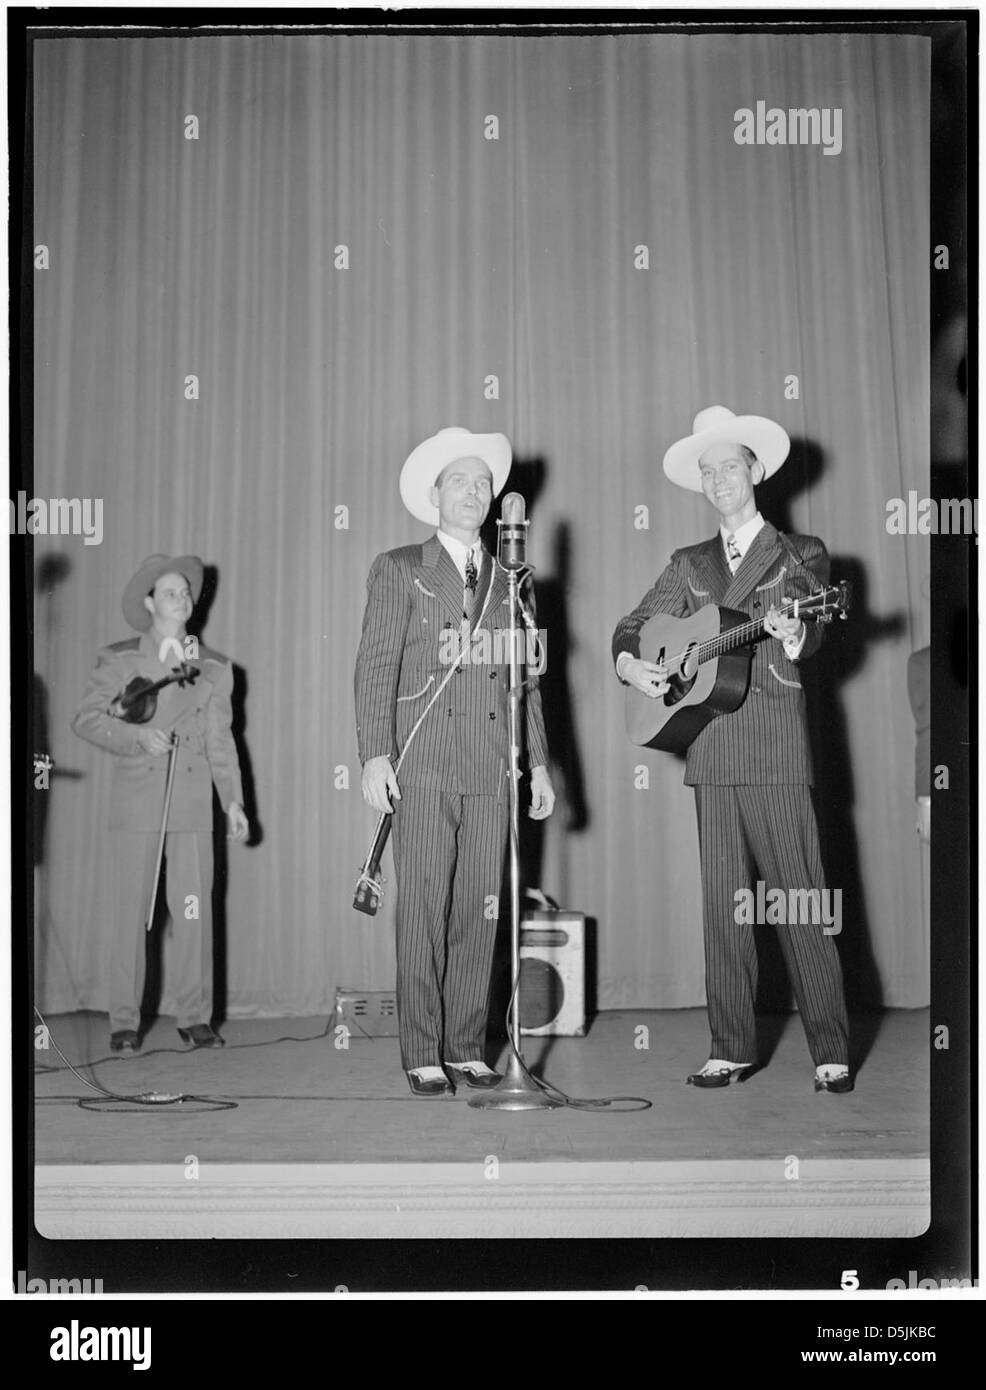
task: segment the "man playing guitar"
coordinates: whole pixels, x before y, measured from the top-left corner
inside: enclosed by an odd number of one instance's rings
[[[812,772],[798,664],[816,651],[822,639],[819,626],[807,626],[785,600],[805,596],[828,582],[829,560],[823,543],[813,536],[782,536],[757,510],[754,488],[784,463],[791,445],[784,428],[758,415],[738,417],[724,407],[712,406],[696,415],[692,434],[670,446],[663,463],[665,474],[678,485],[704,494],[719,516],[719,530],[712,539],[673,552],[668,566],[635,609],[617,624],[612,643],[617,673],[622,682],[656,701],[670,691],[668,663],[640,659],[640,628],[657,613],[679,618],[718,604],[761,621],[768,638],[755,647],[747,695],[737,708],[716,715],[698,731],[687,752],[685,782],[695,788],[702,870],[706,984],[711,1034],[710,1059],[687,1082],[703,1088],[719,1088],[752,1075],[757,1066],[755,1015],[757,959],[753,925],[737,919],[737,894],[751,885],[754,867],[768,888],[824,890],[825,882],[811,792]],[[816,1070],[816,1091],[845,1092],[854,1088],[848,1065],[848,1027],[840,963],[834,941],[816,920],[780,926],[780,942]]]

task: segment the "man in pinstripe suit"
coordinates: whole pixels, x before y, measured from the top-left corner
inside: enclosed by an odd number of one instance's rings
[[[510,444],[502,434],[478,435],[453,426],[424,441],[406,460],[401,475],[401,497],[414,517],[438,529],[426,542],[384,552],[372,564],[355,677],[357,724],[364,799],[379,813],[393,813],[393,841],[397,888],[397,1002],[402,1063],[415,1096],[452,1095],[456,1080],[477,1088],[495,1085],[501,1078],[483,1060],[500,887],[508,826],[508,667],[481,659],[449,662],[449,651],[480,630],[490,633],[486,654],[504,654],[495,634],[508,626],[507,579],[480,542],[479,531],[510,470]],[[539,820],[551,814],[555,797],[546,771],[547,749],[536,676],[528,680],[525,707],[526,762],[531,768],[531,816]]]
[[[758,416],[737,417],[724,407],[712,406],[696,415],[692,434],[669,448],[663,470],[678,485],[703,493],[719,515],[720,527],[712,539],[675,551],[666,569],[633,612],[619,621],[612,643],[619,679],[656,699],[669,689],[666,666],[639,659],[639,632],[645,621],[658,612],[681,618],[710,603],[764,618],[769,638],[756,645],[747,699],[736,711],[715,716],[694,739],[687,753],[685,783],[695,787],[702,869],[706,980],[711,1036],[710,1058],[688,1083],[713,1089],[747,1077],[757,1065],[755,1018],[757,963],[753,926],[736,920],[737,891],[749,888],[755,864],[767,888],[823,890],[825,883],[811,793],[812,772],[798,665],[821,645],[821,629],[776,611],[782,599],[804,595],[828,581],[829,561],[825,546],[815,536],[782,536],[757,510],[754,487],[783,464],[791,445],[784,429]],[[841,969],[835,944],[818,922],[795,923],[779,927],[780,941],[816,1070],[815,1090],[846,1092],[854,1086],[848,1068],[848,1028]]]

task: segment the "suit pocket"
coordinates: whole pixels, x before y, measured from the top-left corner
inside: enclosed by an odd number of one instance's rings
[[[755,592],[759,593],[780,586],[786,572],[786,566],[782,566],[780,570],[776,575],[757,586]]]
[[[430,675],[422,689],[413,694],[405,695],[397,697],[397,703],[416,700],[425,695],[434,682],[434,675]]]
[[[768,669],[775,679],[782,685],[798,690],[803,689],[799,680],[791,680],[781,676],[772,663],[770,663]]]

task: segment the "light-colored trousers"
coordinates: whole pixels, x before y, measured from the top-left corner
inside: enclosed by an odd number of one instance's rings
[[[213,942],[212,902],[213,862],[212,832],[168,832],[165,843],[166,896],[173,936],[169,957],[169,984],[174,995],[177,1026],[184,1028],[210,1022],[212,1010]],[[115,915],[108,975],[110,1031],[138,1030],[145,977],[146,925],[159,833],[115,831],[111,832]],[[186,916],[191,897],[196,898],[197,916]]]

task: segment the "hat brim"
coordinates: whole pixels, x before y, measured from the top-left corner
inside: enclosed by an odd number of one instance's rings
[[[479,458],[489,466],[492,478],[492,497],[498,496],[505,484],[511,467],[512,453],[509,440],[501,433],[469,434],[446,439],[440,435],[431,437],[415,448],[405,461],[400,476],[400,492],[403,503],[411,514],[430,527],[437,527],[440,521],[439,510],[430,499],[430,492],[443,469],[451,463],[463,458]]]
[[[664,455],[663,468],[667,477],[677,485],[692,491],[702,492],[698,461],[707,448],[716,443],[732,443],[744,445],[753,451],[764,468],[764,477],[768,478],[782,466],[790,451],[790,438],[782,426],[764,417],[747,415],[736,416],[675,442]]]
[[[162,574],[174,572],[182,574],[188,582],[192,593],[193,603],[197,603],[202,591],[204,579],[204,567],[200,557],[187,555],[183,556],[153,556],[144,562],[127,585],[122,600],[123,613],[129,625],[140,632],[150,629],[152,619],[143,602]]]

